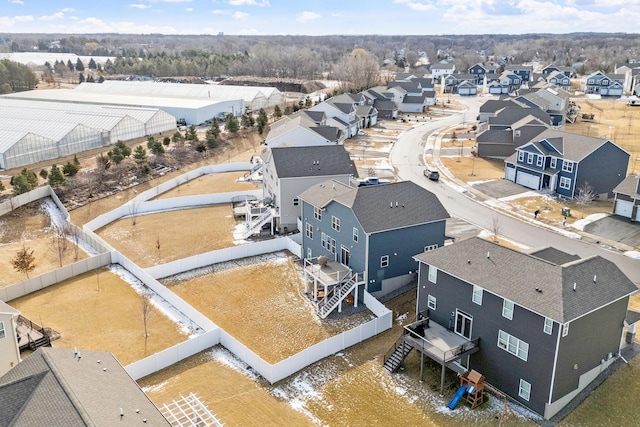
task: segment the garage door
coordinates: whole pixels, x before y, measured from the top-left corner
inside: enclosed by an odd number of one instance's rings
[[[516,169],[511,167],[508,167],[506,168],[505,179],[512,181],[513,183],[515,180]]]
[[[631,218],[631,215],[633,206],[633,202],[630,201],[616,200],[615,208],[614,213],[621,216],[628,218]]]
[[[532,189],[539,190],[539,183],[540,179],[538,176],[522,172],[517,172],[516,183]]]
[[[633,202],[628,202],[624,200],[616,200],[616,207],[614,211],[613,212],[614,214],[622,216],[626,218],[631,218],[631,212],[633,209]]]

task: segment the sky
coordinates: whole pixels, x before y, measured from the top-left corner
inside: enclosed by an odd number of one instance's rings
[[[0,0],[0,32],[17,33],[52,33],[215,34],[222,32],[229,35],[347,35],[370,34],[393,35],[487,34],[559,33],[584,32],[615,32],[638,33],[640,18],[640,0],[190,0]]]

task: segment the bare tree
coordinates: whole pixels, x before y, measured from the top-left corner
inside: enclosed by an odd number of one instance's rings
[[[153,291],[149,288],[145,286],[142,291],[140,295],[141,301],[141,312],[143,321],[144,331],[144,338],[146,339],[148,336],[148,332],[147,327],[148,321],[152,313],[151,308],[152,310],[152,304],[151,300],[153,295]]]
[[[493,234],[493,238],[494,242],[498,242],[498,237],[501,232],[502,226],[500,218],[498,215],[494,215],[492,218],[491,230]]]
[[[62,267],[63,262],[63,257],[64,253],[67,249],[67,244],[66,231],[64,226],[53,224],[51,228],[52,230],[52,236],[53,242],[58,254],[59,262],[59,267]]]
[[[29,272],[33,271],[36,267],[34,254],[34,250],[29,249],[23,244],[22,249],[18,250],[15,257],[10,260],[15,270],[26,274],[27,280],[29,277]]]
[[[577,192],[574,198],[575,198],[577,204],[582,207],[581,212],[583,219],[584,217],[584,210],[592,201],[596,199],[597,195],[594,190],[592,186],[588,182],[584,182],[584,183],[577,187]]]
[[[160,238],[158,234],[155,245],[158,252],[157,254],[158,256],[158,262],[160,261],[161,257],[161,253],[160,251],[161,247]]]
[[[134,200],[133,200],[128,204],[128,208],[132,224],[135,227],[137,223],[137,219],[139,207],[139,203]]]

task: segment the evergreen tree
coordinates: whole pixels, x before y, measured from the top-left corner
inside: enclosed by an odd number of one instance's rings
[[[64,175],[66,176],[70,176],[71,177],[76,175],[79,169],[75,164],[71,162],[67,162],[64,166],[62,170]]]
[[[80,58],[78,58],[76,63],[75,68],[78,71],[84,71],[85,68],[83,63]]]
[[[56,188],[61,185],[63,185],[67,182],[62,172],[58,167],[56,164],[52,165],[51,170],[49,174],[48,181],[50,186]]]
[[[206,133],[205,140],[206,138],[206,144],[209,149],[213,149],[217,147],[218,144],[216,135],[212,129],[208,129]]]
[[[88,67],[90,70],[94,70],[98,68],[97,67],[96,63],[92,57],[89,62]]]
[[[104,78],[101,74],[98,80],[98,83],[103,83],[105,79]]]
[[[140,168],[148,163],[147,154],[145,148],[140,145],[138,145],[135,149],[134,151],[133,158],[136,163]]]
[[[195,125],[191,125],[187,130],[185,137],[186,140],[193,141],[197,141],[198,137],[197,136],[197,130]]]
[[[13,194],[17,195],[22,194],[28,192],[32,189],[27,180],[25,176],[21,175],[16,176],[12,177],[11,182]]]
[[[86,81],[89,83],[95,83],[95,80],[93,76],[91,75],[88,76]]]
[[[21,171],[21,176],[24,176],[28,183],[30,187],[29,190],[33,189],[37,187],[39,183],[36,174],[32,171],[25,168]]]
[[[219,137],[221,132],[219,122],[217,118],[213,118],[210,130],[217,139]]]
[[[274,108],[274,117],[278,118],[282,117],[282,111],[279,105],[276,105]]]
[[[230,113],[226,115],[225,124],[225,128],[228,132],[237,133],[239,129],[239,125],[237,117]]]
[[[75,67],[73,63],[69,59],[67,63],[67,67],[68,67],[70,71],[74,71]]]
[[[42,169],[39,173],[40,177],[46,180],[48,177],[48,171],[46,169]]]
[[[255,120],[252,115],[244,113],[241,117],[241,124],[243,128],[247,129],[254,126],[255,122]]]
[[[85,82],[85,78],[83,73],[79,73],[78,78],[79,83],[81,83]]]
[[[73,164],[79,168],[81,167],[80,162],[78,159],[76,154],[74,154],[73,163]]]
[[[182,143],[184,140],[184,138],[181,132],[177,131],[176,131],[171,138],[174,143],[174,144],[178,145]]]
[[[168,137],[166,135],[163,139],[163,144],[166,148],[167,147],[170,145],[171,141],[172,140]]]
[[[147,143],[147,147],[153,154],[157,155],[161,155],[165,153],[165,151],[161,141],[157,140],[152,136],[151,135],[148,139]]]

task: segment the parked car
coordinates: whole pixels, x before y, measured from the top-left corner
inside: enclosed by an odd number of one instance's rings
[[[381,184],[385,183],[389,183],[389,180],[381,179],[380,179],[376,177],[369,177],[361,181],[360,179],[358,182],[358,186],[362,187],[363,186],[368,186]]]
[[[438,181],[439,179],[439,172],[435,170],[431,170],[427,168],[427,169],[424,170],[424,176],[433,181]]]

